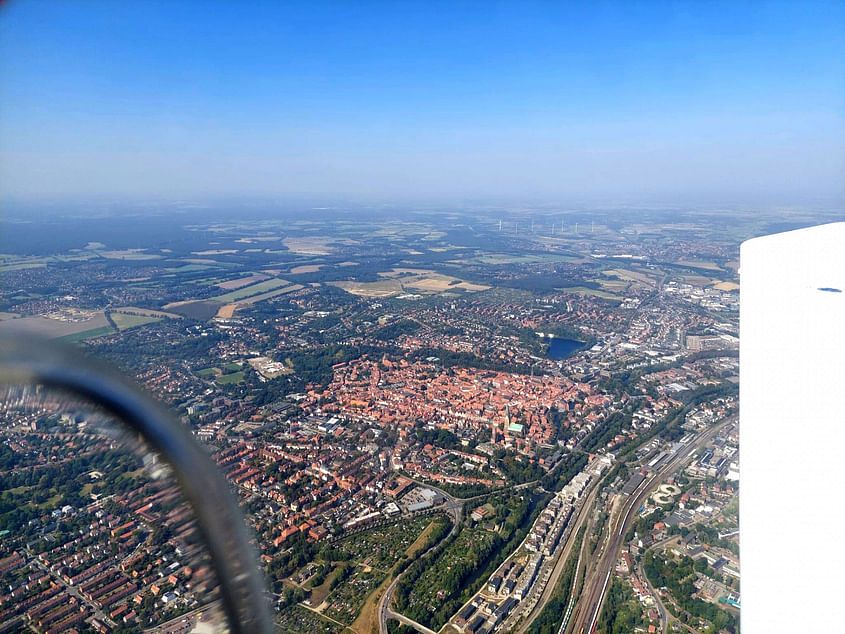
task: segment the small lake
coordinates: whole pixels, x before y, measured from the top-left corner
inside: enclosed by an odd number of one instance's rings
[[[566,358],[572,354],[576,350],[584,346],[584,343],[579,341],[563,338],[553,338],[550,343],[546,353],[546,357],[553,360],[558,360]]]

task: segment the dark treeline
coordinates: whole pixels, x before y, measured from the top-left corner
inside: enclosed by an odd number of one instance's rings
[[[605,604],[598,620],[596,630],[608,634],[627,634],[634,631],[643,626],[643,610],[630,588],[614,577],[608,592]]]
[[[397,586],[396,595],[397,605],[403,614],[436,630],[440,629],[454,612],[470,597],[479,581],[487,578],[525,536],[533,520],[544,505],[526,495],[511,502],[507,519],[503,521],[500,531],[491,535],[491,539],[485,541],[467,542],[470,546],[465,550],[462,559],[450,566],[448,570],[442,570],[437,582],[438,589],[445,593],[443,601],[436,606],[426,604],[419,596],[416,601],[411,601],[414,585],[439,554],[455,541],[463,539],[464,528],[443,541],[432,554],[431,558],[427,557],[411,564]]]
[[[529,374],[531,370],[530,366],[523,364],[512,364],[487,360],[470,353],[453,351],[441,348],[422,348],[408,353],[408,359],[412,361],[423,361],[430,357],[436,357],[439,363],[445,368],[467,368],[486,369],[517,374]]]
[[[679,607],[695,617],[704,618],[711,622],[712,626],[708,631],[716,632],[726,629],[731,632],[736,632],[736,620],[734,616],[712,604],[692,596],[696,591],[694,584],[696,574],[694,561],[690,557],[684,556],[679,561],[659,559],[649,550],[645,555],[644,562],[644,570],[650,582],[656,587],[666,587]]]
[[[552,491],[557,491],[561,489],[587,464],[588,456],[586,453],[580,452],[578,453],[570,453],[563,458],[558,465],[543,477],[540,484],[544,489]]]
[[[406,319],[402,319],[394,323],[384,326],[374,331],[371,336],[382,341],[394,341],[402,335],[408,334],[412,334],[421,328],[420,323]]]

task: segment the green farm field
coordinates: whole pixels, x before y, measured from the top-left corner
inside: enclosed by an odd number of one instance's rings
[[[289,285],[288,281],[276,278],[267,280],[215,297],[214,300],[225,303],[233,302],[239,300],[264,293]]]
[[[65,343],[77,343],[92,338],[112,334],[116,331],[110,326],[101,327],[76,333],[68,335],[58,338],[58,341]]]
[[[115,324],[120,331],[122,331],[143,325],[160,321],[163,318],[150,315],[136,315],[118,312],[111,312],[110,315]]]

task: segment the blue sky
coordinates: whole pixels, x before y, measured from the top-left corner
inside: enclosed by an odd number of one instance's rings
[[[612,203],[658,201],[673,204],[757,201],[795,203],[843,199],[845,183],[845,3],[643,2],[526,3],[406,2],[51,2],[12,0],[0,7],[0,195],[15,197],[108,196],[188,196],[314,194],[391,198],[521,198]]]

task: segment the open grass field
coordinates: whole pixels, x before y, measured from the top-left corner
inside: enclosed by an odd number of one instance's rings
[[[435,521],[431,521],[421,533],[417,537],[413,543],[407,548],[406,553],[410,559],[419,553],[424,547],[431,533],[435,527]]]
[[[323,583],[318,586],[311,588],[310,599],[313,606],[320,606],[329,594],[332,581],[340,574],[340,566],[334,566],[334,568],[327,574]]]
[[[75,262],[86,261],[94,259],[95,255],[88,253],[76,253],[72,254],[59,254],[54,256],[50,259],[60,262]]]
[[[491,253],[463,259],[458,262],[463,263],[497,265],[506,264],[524,264],[548,262],[563,262],[576,260],[579,259],[568,255],[544,254],[531,254],[519,255],[511,254]]]
[[[175,273],[189,273],[193,272],[204,271],[215,268],[211,265],[208,264],[190,263],[181,266],[167,269],[167,271]]]
[[[107,325],[102,327],[76,333],[58,338],[58,341],[65,343],[76,343],[88,339],[112,334],[115,332],[112,327]]]
[[[170,311],[186,317],[203,321],[207,321],[216,315],[221,303],[213,300],[187,300],[168,304],[162,307]]]
[[[393,576],[389,576],[382,581],[380,586],[370,595],[364,603],[358,616],[350,627],[352,631],[358,634],[371,634],[378,631],[378,603],[381,595],[385,593],[392,580],[393,582]]]
[[[378,620],[377,609],[379,600],[390,584],[393,578],[393,575],[386,577],[379,587],[372,593],[367,598],[361,609],[359,614],[350,627],[350,629],[358,634],[371,634],[378,631]]]
[[[287,247],[289,251],[306,255],[328,255],[333,252],[333,248],[327,245],[335,240],[330,237],[289,237],[282,240],[282,243]]]
[[[603,279],[598,281],[602,288],[602,289],[611,293],[624,293],[628,288],[630,284],[629,282],[621,280],[609,280]]]
[[[695,286],[702,286],[700,287],[708,286],[712,284],[717,281],[709,277],[704,276],[690,275],[680,277],[683,282]]]
[[[106,327],[110,333],[112,329],[107,322],[105,315],[102,311],[96,311],[89,319],[82,321],[65,321],[39,316],[26,317],[17,319],[6,319],[0,322],[0,330],[20,330],[50,339],[61,338],[97,330]]]
[[[714,284],[714,288],[718,290],[730,291],[739,290],[740,286],[739,284],[729,281],[718,281]]]
[[[42,268],[46,267],[46,261],[42,260],[34,260],[32,261],[20,262],[9,264],[4,264],[0,265],[0,272],[4,272],[36,268]]]
[[[574,287],[568,287],[560,289],[561,291],[585,296],[591,296],[614,301],[621,301],[625,298],[616,294],[601,290],[587,288],[580,286],[576,286]]]
[[[158,254],[154,254],[144,253],[142,249],[127,249],[125,250],[99,251],[98,254],[102,257],[108,259],[112,259],[132,261],[152,260],[161,259],[164,257]]]
[[[143,315],[154,317],[178,319],[182,317],[175,313],[142,308],[130,306],[126,306],[113,309],[114,312],[120,312],[132,314]]]
[[[268,279],[268,276],[264,274],[256,274],[249,276],[215,284],[220,288],[227,291],[231,291],[263,281]]]
[[[237,243],[251,244],[255,243],[274,242],[278,241],[282,238],[279,236],[253,236],[249,237],[243,237],[236,240]]]
[[[490,286],[466,282],[449,276],[438,274],[433,274],[409,282],[405,282],[404,285],[413,289],[425,292],[442,292],[446,290],[452,290],[459,289],[470,292],[474,292],[486,290],[490,288]]]
[[[299,284],[292,284],[287,286],[249,297],[238,302],[238,306],[250,305],[267,299],[299,290],[303,288],[303,286]]]
[[[110,314],[112,319],[119,330],[122,331],[135,327],[156,322],[161,321],[161,317],[146,315],[135,315],[112,311]]]
[[[213,276],[195,279],[189,279],[181,280],[181,283],[186,285],[203,286],[215,286],[222,281],[222,278],[216,275]],[[170,276],[162,276],[166,278]]]
[[[406,279],[410,276],[422,276],[435,274],[433,270],[416,268],[394,268],[389,271],[377,273],[379,276],[390,279],[397,278],[401,278]]]
[[[23,495],[27,493],[31,490],[35,488],[35,486],[29,486],[24,485],[16,487],[10,488],[3,491],[4,493],[8,493],[12,495]]]
[[[683,259],[684,258],[677,260],[677,264],[693,268],[715,271],[722,271],[723,269],[714,262],[710,261],[701,260]]]
[[[239,308],[242,308],[273,297],[290,293],[303,288],[301,284],[293,284],[279,288],[243,299],[223,305],[218,310],[215,317],[222,319],[231,319]]]
[[[276,278],[272,278],[238,289],[214,298],[215,301],[226,303],[234,302],[252,296],[267,292],[291,284],[288,281]]]
[[[610,269],[602,272],[605,276],[615,277],[621,280],[626,281],[637,282],[643,285],[651,287],[656,287],[657,283],[654,278],[646,274],[628,269]]]
[[[240,308],[248,306],[270,298],[300,290],[304,287],[298,284],[292,284],[287,286],[249,297],[233,302],[224,305],[219,308],[215,316],[222,319],[229,319],[233,317],[236,311]]]
[[[228,374],[223,374],[217,377],[216,380],[217,383],[223,385],[231,384],[235,384],[243,382],[245,375],[245,371],[241,371]]]
[[[302,265],[294,267],[290,271],[291,274],[296,274],[313,273],[318,271],[326,265],[320,264],[316,265]]]
[[[376,282],[338,281],[327,282],[327,284],[340,288],[352,294],[367,297],[387,297],[401,293],[403,288],[398,280],[383,280]]]
[[[383,279],[375,282],[337,281],[327,283],[343,289],[352,294],[370,297],[386,297],[408,292],[417,292],[427,294],[442,293],[446,291],[462,290],[468,292],[475,292],[489,289],[489,286],[470,283],[451,276],[438,273],[427,269],[405,268],[395,268],[389,271],[378,273]]]
[[[42,268],[51,263],[64,262],[87,261],[97,256],[92,253],[78,253],[74,254],[62,254],[43,257],[33,256],[22,256],[10,254],[0,254],[0,272],[20,270],[35,268]]]

